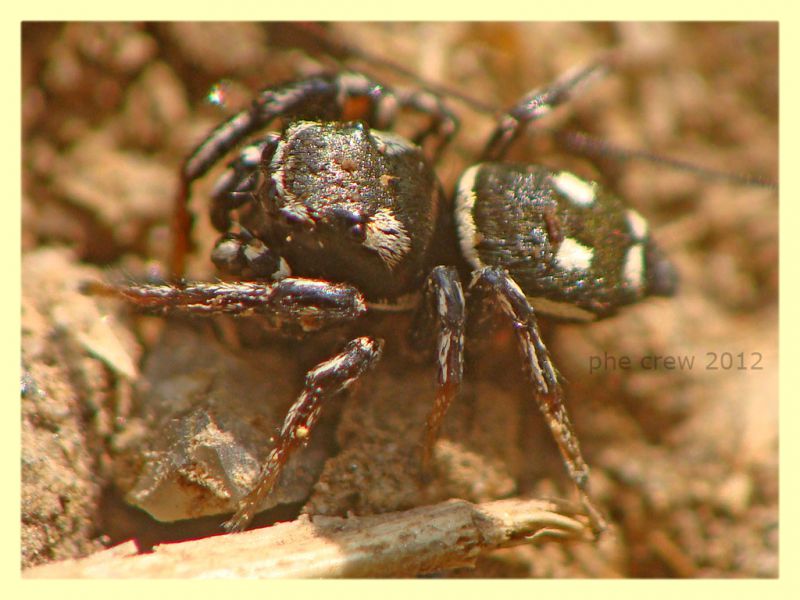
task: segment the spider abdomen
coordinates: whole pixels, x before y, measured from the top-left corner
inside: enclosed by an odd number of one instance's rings
[[[462,254],[474,270],[487,266],[504,268],[537,309],[551,316],[575,320],[591,320],[611,315],[620,307],[636,302],[649,295],[673,295],[676,283],[675,273],[651,240],[647,223],[641,215],[597,183],[584,180],[566,171],[552,171],[542,166],[491,162],[474,165],[461,176],[456,196],[456,221]]]

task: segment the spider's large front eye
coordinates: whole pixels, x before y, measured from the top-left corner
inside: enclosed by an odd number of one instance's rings
[[[355,241],[362,243],[366,238],[366,228],[364,223],[358,223],[353,225],[349,228],[347,232],[349,237]]]
[[[365,216],[359,211],[350,209],[340,208],[335,210],[335,214],[345,228],[346,235],[351,239],[360,243],[366,239],[366,233]]]
[[[307,227],[309,228],[313,227],[313,222],[309,217],[307,213],[303,211],[292,210],[285,207],[277,211],[276,219],[283,227],[290,228]]]
[[[302,221],[301,217],[294,213],[287,211],[283,210],[279,210],[277,214],[277,219],[281,224],[289,227],[299,225]]]

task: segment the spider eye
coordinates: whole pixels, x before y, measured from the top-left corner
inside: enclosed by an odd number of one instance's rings
[[[353,225],[349,228],[347,232],[349,237],[355,241],[359,242],[363,242],[366,237],[366,229],[364,223],[358,223]]]
[[[306,214],[302,214],[293,210],[289,210],[285,208],[280,208],[277,213],[277,219],[280,224],[286,227],[294,228],[300,226],[310,226],[312,223]]]
[[[343,228],[349,238],[360,243],[366,239],[366,234],[365,215],[359,211],[341,208],[335,210],[334,213],[340,224]]]

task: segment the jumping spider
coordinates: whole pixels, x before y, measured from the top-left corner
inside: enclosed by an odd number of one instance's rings
[[[250,106],[215,128],[184,162],[175,208],[173,274],[180,282],[189,245],[190,221],[187,206],[191,185],[238,145],[280,119],[282,129],[256,138],[232,161],[212,192],[211,222],[222,234],[211,255],[219,271],[236,282],[110,285],[94,289],[122,296],[140,308],[201,314],[263,315],[278,331],[306,333],[357,320],[369,310],[415,312],[412,340],[418,348],[435,338],[437,373],[435,398],[422,443],[422,467],[428,467],[441,422],[462,381],[466,303],[461,281],[466,281],[470,307],[496,306],[513,327],[533,396],[544,416],[596,532],[606,524],[588,495],[588,471],[562,399],[557,372],[538,331],[537,314],[582,322],[603,318],[649,295],[672,296],[677,282],[673,269],[650,240],[646,219],[600,186],[565,171],[555,172],[540,166],[502,162],[509,147],[523,129],[575,95],[580,86],[606,69],[601,60],[523,97],[501,116],[478,164],[465,170],[451,199],[444,194],[431,165],[456,131],[457,121],[440,99],[430,92],[395,93],[364,76],[349,72],[316,77],[263,90]],[[380,358],[383,340],[356,336],[337,354],[307,372],[303,391],[286,416],[279,438],[251,491],[240,502],[235,515],[223,525],[231,532],[245,528],[275,483],[289,454],[308,440],[324,403],[362,376]],[[388,131],[400,110],[418,111],[426,123],[410,140]],[[442,262],[448,240],[460,254],[460,261]]]

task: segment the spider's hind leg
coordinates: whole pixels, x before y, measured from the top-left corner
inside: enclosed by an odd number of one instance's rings
[[[557,372],[539,332],[537,321],[533,308],[520,288],[504,269],[492,267],[485,267],[475,272],[470,288],[482,299],[490,299],[499,306],[504,316],[512,323],[523,360],[523,368],[533,390],[533,395],[558,447],[568,471],[590,520],[593,530],[598,534],[607,527],[606,520],[590,499],[588,490],[589,470],[583,458],[576,435],[565,406]]]
[[[499,118],[495,129],[482,154],[482,161],[498,161],[503,159],[511,145],[525,129],[575,97],[582,88],[607,72],[612,65],[610,57],[606,57],[581,68],[570,72],[544,88],[535,90],[525,95],[503,114]]]

